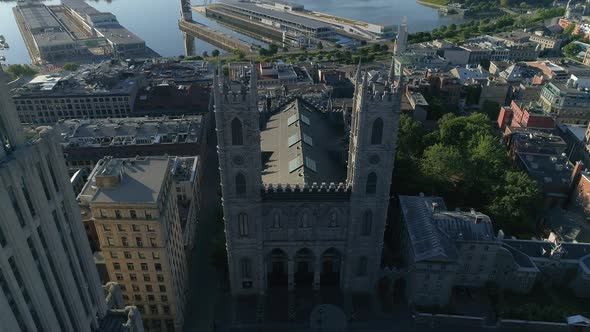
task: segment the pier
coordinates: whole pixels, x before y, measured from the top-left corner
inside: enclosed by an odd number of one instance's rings
[[[187,21],[183,19],[179,19],[179,27],[182,31],[227,51],[231,51],[238,50],[246,54],[252,53],[254,51],[253,46],[246,42],[234,37],[206,26],[200,23],[191,21]]]

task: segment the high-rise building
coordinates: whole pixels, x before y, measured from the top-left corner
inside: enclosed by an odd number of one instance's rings
[[[98,163],[90,175],[87,183],[78,197],[81,207],[93,221],[110,280],[118,282],[123,292],[123,301],[128,305],[135,304],[142,314],[144,325],[150,331],[181,331],[184,321],[184,306],[186,302],[187,267],[175,191],[172,169],[173,158],[167,157],[138,157],[129,159],[106,157]]]
[[[217,127],[218,145],[231,289],[233,294],[257,294],[273,287],[302,288],[338,287],[350,291],[371,291],[378,278],[400,113],[400,90],[391,82],[379,86],[368,82],[367,74],[361,79],[360,67],[355,78],[356,86],[351,124],[339,113],[322,112],[306,100],[295,97],[276,110],[261,113],[258,108],[256,75],[252,75],[249,87],[232,84],[223,78],[214,82],[215,116]]]
[[[70,182],[68,178],[62,152],[51,129],[43,129],[32,137],[25,137],[18,119],[7,85],[8,76],[0,69],[0,309],[0,329],[4,331],[95,331],[99,329],[101,320],[107,314],[107,307],[89,246]]]

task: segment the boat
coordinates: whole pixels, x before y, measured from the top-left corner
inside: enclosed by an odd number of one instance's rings
[[[6,61],[6,57],[4,56],[0,56],[0,61]]]
[[[0,44],[4,43],[5,41],[5,39],[3,35],[0,35]]]
[[[9,49],[9,47],[8,43],[5,42],[1,45],[3,45],[4,49]]]

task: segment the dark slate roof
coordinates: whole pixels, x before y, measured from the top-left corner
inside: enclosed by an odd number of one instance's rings
[[[552,243],[547,241],[533,240],[502,239],[502,241],[512,247],[521,251],[532,258],[549,258],[552,247]],[[584,243],[563,243],[561,244],[566,253],[562,257],[562,259],[567,259],[578,260],[589,254],[590,254],[590,244]]]
[[[432,204],[435,203],[444,206],[444,203],[441,198],[431,197],[409,196],[400,196],[400,204],[409,237],[410,243],[413,249],[414,257],[414,261],[433,260],[451,261],[457,256],[456,249],[453,245],[449,237],[441,232],[432,221]]]
[[[346,181],[346,164],[343,162],[347,147],[347,136],[342,123],[338,123],[330,118],[329,112],[322,112],[303,100],[296,98],[289,103],[272,112],[261,132],[261,145],[263,168],[262,181],[266,184],[281,184],[300,185],[318,183],[340,183]]]
[[[531,259],[531,258],[521,251],[516,249],[505,243],[504,244],[503,242],[502,247],[509,251],[513,257],[515,261],[520,267],[527,268],[535,269],[537,267],[536,266]]]

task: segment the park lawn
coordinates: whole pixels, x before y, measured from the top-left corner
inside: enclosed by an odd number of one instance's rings
[[[448,5],[449,1],[447,0],[420,0],[419,2],[435,5],[440,6],[444,6]]]

